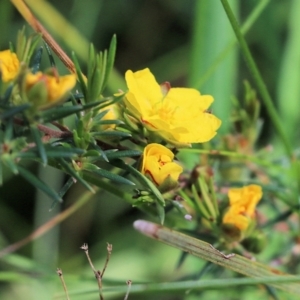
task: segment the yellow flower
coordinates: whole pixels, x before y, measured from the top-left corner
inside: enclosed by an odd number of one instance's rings
[[[17,75],[19,71],[20,63],[15,53],[13,53],[9,50],[3,50],[5,51],[0,51],[0,69],[3,83],[4,82],[8,82],[14,79]]]
[[[129,91],[125,95],[125,104],[130,113],[136,117],[149,131],[154,131],[168,142],[176,144],[184,144],[206,142],[213,138],[222,122],[212,114],[206,111],[213,101],[213,97],[208,95],[201,95],[197,90],[189,88],[171,88],[167,85],[160,86],[156,81],[153,75],[147,67],[146,69],[135,72],[128,70],[125,75],[126,80]]]
[[[147,176],[149,176],[156,185],[161,185],[165,180],[169,178],[173,181],[177,181],[179,176],[183,169],[179,164],[173,162],[174,154],[167,148],[159,144],[153,143],[146,146],[143,153],[142,169],[141,172]]]
[[[102,120],[117,120],[119,117],[119,108],[117,104],[112,104],[110,105],[105,107],[99,111],[99,113],[103,111],[109,110],[108,111],[101,119]],[[102,124],[104,125],[100,125],[100,129],[103,130],[112,130],[116,128],[116,125],[114,124]]]
[[[262,190],[260,186],[256,185],[250,185],[242,188],[233,188],[229,190],[228,194],[230,205],[228,210],[225,214],[223,218],[223,224],[229,224],[234,226],[240,230],[245,231],[248,227],[250,222],[254,217],[255,209],[262,196]]]
[[[48,75],[41,72],[37,72],[36,74],[28,73],[25,77],[25,82],[24,84],[26,92],[30,101],[35,102],[39,106],[47,106],[63,100],[66,96],[69,91],[75,86],[76,82],[76,75],[72,74],[59,77],[58,76]]]

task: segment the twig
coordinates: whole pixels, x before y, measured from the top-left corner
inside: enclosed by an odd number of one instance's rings
[[[129,279],[126,283],[128,287],[124,300],[127,300],[129,295],[130,290],[132,285],[132,281],[130,280]]]
[[[70,131],[60,131],[52,129],[50,127],[40,124],[38,124],[37,127],[39,130],[47,135],[52,138],[61,138],[72,137],[73,135],[74,134]]]
[[[23,17],[34,30],[38,33],[42,35],[42,37],[51,48],[56,54],[63,63],[72,73],[76,73],[76,70],[73,62],[48,32],[35,17],[23,0],[10,0],[13,4],[18,10]]]
[[[59,276],[63,286],[66,296],[67,300],[70,300],[67,289],[63,276],[62,270],[58,268],[57,271],[58,276]]]
[[[99,292],[100,300],[104,300],[104,298],[102,292],[102,279],[101,272],[98,270],[96,270],[92,262],[88,252],[88,244],[84,243],[80,248],[84,251],[86,255],[90,265],[93,271],[98,284],[99,290]]]
[[[65,131],[70,132],[70,129],[69,131],[68,127],[65,126],[56,121],[53,121],[50,123],[62,131]]]
[[[103,277],[105,272],[110,258],[112,251],[112,244],[107,243],[107,256],[104,267],[103,268],[101,275],[101,280]]]
[[[45,125],[39,124],[38,123],[37,127],[40,131],[44,133],[51,138],[61,138],[72,137],[73,135],[74,134],[65,127],[61,127],[64,129],[60,131],[59,130],[55,130]],[[16,124],[22,126],[24,126],[26,123],[20,118],[15,117],[13,121]],[[53,125],[57,127],[58,127],[57,122],[52,122],[54,123]]]

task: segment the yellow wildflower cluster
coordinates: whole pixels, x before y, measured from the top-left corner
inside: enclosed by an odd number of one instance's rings
[[[230,205],[228,209],[223,218],[223,224],[228,224],[233,226],[237,228],[242,231],[246,231],[251,221],[254,217],[255,211],[256,206],[262,197],[262,190],[260,186],[256,185],[250,185],[242,188],[233,188],[229,190],[228,194]]]

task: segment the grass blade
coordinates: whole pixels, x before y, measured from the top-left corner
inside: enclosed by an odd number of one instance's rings
[[[251,260],[236,254],[232,257],[227,257],[209,244],[201,240],[199,240],[157,224],[142,220],[134,221],[134,228],[144,234],[154,239],[206,260],[244,275],[260,279],[270,279],[269,284],[277,288],[300,295],[300,287],[299,278],[297,283],[271,283],[272,279],[276,279],[279,275],[284,275],[285,278],[297,281],[297,278],[291,275],[287,274],[263,264]]]

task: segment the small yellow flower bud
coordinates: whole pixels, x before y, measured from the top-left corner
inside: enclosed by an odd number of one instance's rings
[[[262,196],[262,190],[260,186],[256,185],[251,185],[241,188],[234,188],[230,189],[228,193],[229,201],[229,206],[224,215],[222,220],[224,233],[231,239],[235,239],[242,236],[251,226],[254,220],[255,214],[255,209]]]
[[[57,103],[64,100],[68,92],[75,86],[76,82],[76,75],[72,74],[59,77],[45,74],[41,72],[37,72],[36,74],[29,73],[25,75],[24,89],[30,102],[32,102],[37,106],[41,108],[47,107]]]
[[[2,79],[3,82],[7,82],[11,81],[17,76],[19,71],[20,63],[15,53],[13,53],[9,50],[3,50],[5,51],[0,51],[0,68]]]
[[[174,182],[177,182],[179,176],[183,169],[180,165],[173,161],[174,155],[169,149],[159,144],[153,143],[146,146],[143,153],[143,156],[141,172],[147,176],[158,186],[162,185],[165,181],[170,180]]]

